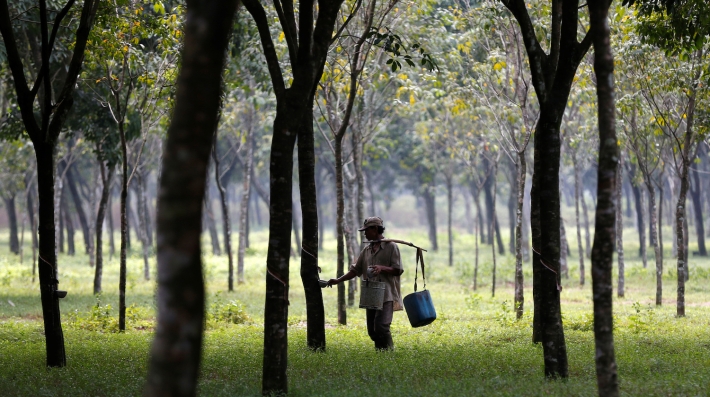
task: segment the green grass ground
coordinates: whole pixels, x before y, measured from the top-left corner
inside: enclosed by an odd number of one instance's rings
[[[459,232],[455,240],[456,253],[455,266],[449,268],[446,246],[437,253],[426,253],[428,282],[439,316],[432,325],[417,329],[410,328],[405,312],[395,313],[393,328],[396,351],[389,353],[376,353],[364,327],[364,310],[348,309],[348,326],[336,325],[336,289],[324,289],[327,323],[327,353],[311,353],[305,346],[305,304],[296,261],[292,261],[289,319],[289,394],[296,396],[329,395],[364,396],[387,395],[426,396],[434,395],[569,396],[591,396],[596,394],[593,336],[590,264],[587,259],[587,286],[579,286],[578,257],[570,256],[570,278],[563,280],[562,304],[571,373],[568,381],[544,381],[541,345],[531,344],[531,271],[526,263],[526,317],[516,322],[512,309],[513,283],[513,255],[499,256],[496,296],[491,297],[490,246],[481,245],[479,290],[472,291],[473,237]],[[99,301],[92,294],[93,272],[85,255],[60,256],[60,287],[70,292],[62,304],[68,367],[46,370],[38,287],[31,279],[30,251],[27,245],[23,264],[7,251],[7,234],[0,234],[0,396],[138,396],[144,381],[155,310],[155,282],[142,279],[142,260],[137,250],[129,257],[128,299],[130,329],[124,333],[114,333],[117,313],[118,257],[108,260],[104,274],[104,292]],[[654,262],[651,254],[648,268],[642,268],[633,243],[633,230],[626,229],[626,297],[614,300],[616,352],[622,396],[710,396],[710,259],[691,259],[691,278],[687,286],[687,318],[675,318],[675,262],[670,256],[670,243],[665,249],[664,305],[658,309],[653,305],[655,294]],[[264,266],[267,232],[254,232],[246,264],[246,283],[227,293],[226,257],[204,256],[209,310],[213,315],[206,332],[199,394],[207,396],[260,395],[263,325]],[[413,291],[414,249],[401,247],[405,270],[401,284],[405,295]],[[332,236],[319,256],[325,280],[335,275],[335,245]],[[240,325],[219,320],[231,301],[240,301],[249,318]],[[393,230],[388,235],[426,245],[425,231]]]

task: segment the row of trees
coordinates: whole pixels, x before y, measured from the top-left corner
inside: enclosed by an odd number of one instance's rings
[[[1,70],[15,89],[4,89],[3,151],[12,162],[3,181],[3,195],[14,198],[24,188],[31,226],[38,201],[38,264],[49,366],[65,366],[57,287],[56,239],[78,218],[95,273],[94,292],[101,292],[102,231],[114,176],[120,175],[120,328],[125,329],[125,259],[128,246],[129,186],[135,190],[136,231],[142,244],[146,279],[152,235],[149,179],[158,177],[156,225],[159,280],[158,324],[148,388],[193,391],[199,361],[204,298],[201,274],[199,237],[203,218],[216,252],[220,251],[207,180],[208,170],[222,204],[223,240],[229,263],[229,289],[233,289],[229,181],[242,183],[239,217],[238,280],[248,239],[249,197],[256,196],[268,206],[270,238],[267,258],[263,392],[286,392],[288,272],[292,248],[292,229],[296,232],[308,310],[308,346],[315,350],[325,350],[325,324],[317,261],[325,214],[320,202],[331,199],[337,235],[339,276],[358,251],[354,228],[365,215],[366,197],[372,213],[402,186],[419,195],[428,220],[432,248],[437,249],[435,198],[437,178],[443,178],[447,193],[449,264],[453,264],[452,219],[455,185],[465,185],[464,198],[477,206],[476,228],[496,252],[504,252],[495,205],[500,181],[507,185],[511,240],[516,256],[516,309],[523,313],[524,224],[531,223],[535,342],[543,342],[546,376],[568,376],[559,294],[565,254],[560,202],[565,195],[574,196],[581,278],[584,284],[584,257],[591,253],[597,338],[604,354],[598,357],[601,391],[614,396],[616,387],[611,332],[611,259],[622,206],[614,206],[625,187],[616,173],[623,163],[637,207],[642,256],[645,251],[643,212],[648,211],[660,287],[662,237],[657,228],[665,197],[677,199],[675,238],[678,260],[678,315],[684,315],[683,287],[687,273],[685,196],[692,184],[697,237],[703,238],[702,193],[698,166],[690,168],[692,158],[704,158],[702,121],[707,110],[705,32],[682,24],[693,1],[683,2],[672,13],[639,5],[636,17],[623,7],[613,8],[611,29],[607,23],[608,2],[590,1],[584,12],[577,2],[542,2],[533,7],[521,0],[493,2],[447,6],[428,1],[414,4],[326,1],[299,4],[299,13],[289,0],[268,5],[249,0],[234,18],[212,3],[188,4],[187,16],[178,4],[127,2],[85,2],[79,11],[71,0],[61,10],[50,10],[44,2],[0,3],[0,23],[8,69]],[[579,203],[586,219],[585,180],[597,207],[593,248],[582,249]],[[617,62],[620,105],[613,104],[611,36],[625,62]],[[338,319],[346,323],[346,290],[338,285]],[[532,162],[528,220],[523,220],[528,163]],[[178,358],[164,355],[173,345],[190,350]],[[258,176],[269,157],[269,184]],[[648,209],[641,210],[641,184],[647,189]],[[335,185],[333,196],[324,192],[326,174]],[[550,34],[539,36],[534,26],[547,26]],[[17,141],[24,129],[33,144]],[[615,136],[616,115],[625,134]],[[36,162],[26,160],[29,148],[35,149]],[[298,202],[293,195],[294,179],[299,184]],[[293,175],[296,142],[298,175]],[[186,380],[180,385],[168,385],[173,378]],[[479,200],[484,192],[485,221]],[[568,160],[572,171],[559,172]],[[160,134],[170,124],[166,142]],[[300,201],[300,217],[292,208]]]

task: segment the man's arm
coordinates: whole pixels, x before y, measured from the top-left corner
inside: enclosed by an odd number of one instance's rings
[[[336,285],[342,282],[347,281],[356,277],[357,275],[355,271],[356,270],[350,270],[349,272],[340,277],[336,279],[330,279],[328,282],[327,286],[332,287],[332,285]]]

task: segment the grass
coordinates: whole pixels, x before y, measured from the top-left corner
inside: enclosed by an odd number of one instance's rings
[[[569,257],[570,278],[563,280],[562,304],[569,359],[570,377],[565,382],[543,380],[542,347],[531,343],[531,271],[526,264],[526,302],[524,319],[516,322],[513,310],[513,257],[509,254],[499,258],[496,297],[490,297],[490,246],[481,245],[479,290],[472,291],[473,237],[462,232],[455,235],[456,265],[449,268],[447,249],[427,254],[427,283],[440,317],[430,326],[412,329],[404,313],[396,313],[392,328],[396,347],[394,353],[376,353],[364,327],[364,310],[349,309],[347,326],[336,325],[336,289],[324,289],[327,323],[327,353],[312,353],[305,346],[305,306],[297,262],[292,260],[289,318],[289,394],[296,396],[341,395],[345,396],[408,395],[592,396],[596,394],[590,264],[586,260],[587,286],[579,286],[578,257]],[[129,256],[128,305],[132,305],[127,333],[114,333],[117,314],[118,258],[107,261],[104,277],[104,293],[98,298],[92,295],[93,272],[85,255],[60,256],[60,287],[70,294],[61,302],[68,363],[66,368],[46,370],[38,287],[31,280],[30,264],[7,252],[7,234],[0,233],[0,396],[139,396],[144,381],[155,313],[154,282],[142,279],[142,260],[137,250]],[[675,261],[670,258],[670,243],[666,248],[663,307],[654,307],[655,283],[652,254],[647,268],[642,268],[633,243],[633,230],[626,230],[626,297],[614,299],[616,353],[622,396],[707,396],[710,383],[710,260],[693,258],[687,292],[687,318],[675,318]],[[246,283],[227,293],[226,257],[205,256],[205,274],[211,320],[207,322],[199,393],[206,396],[260,395],[263,330],[264,264],[268,233],[259,230],[252,235],[252,244],[246,262]],[[412,293],[414,273],[414,249],[401,247],[405,270],[402,280],[402,294]],[[335,275],[335,246],[331,237],[319,257],[324,279]],[[393,228],[388,235],[426,245],[425,232]],[[246,316],[239,317],[240,324],[231,323],[221,314],[231,301],[240,301]],[[24,258],[32,257],[27,246]]]

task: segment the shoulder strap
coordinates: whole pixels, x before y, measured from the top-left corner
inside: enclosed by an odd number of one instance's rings
[[[425,267],[425,266],[422,249],[418,247],[416,254],[415,276],[414,289],[415,293],[417,290],[418,268],[421,261],[422,274],[424,286],[424,290],[426,290]]]

